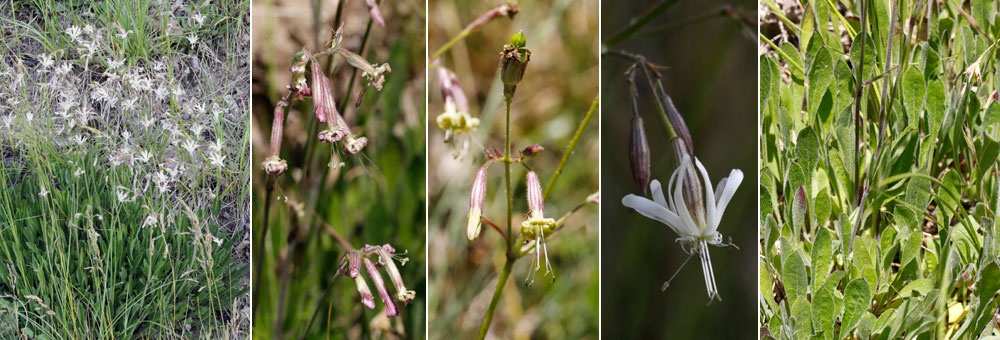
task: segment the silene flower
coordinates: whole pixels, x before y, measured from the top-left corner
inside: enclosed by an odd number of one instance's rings
[[[534,282],[533,277],[535,272],[541,270],[541,264],[544,259],[545,271],[545,276],[552,274],[552,281],[556,278],[548,257],[545,238],[555,230],[556,226],[556,220],[544,217],[544,208],[543,195],[539,179],[534,171],[529,171],[527,175],[527,197],[529,208],[529,219],[522,223],[521,232],[526,240],[534,240],[534,246],[535,258],[532,265],[534,268],[527,277],[525,284],[529,285]]]
[[[442,66],[438,66],[438,77],[444,102],[444,111],[437,116],[435,120],[436,126],[445,132],[445,143],[454,143],[456,149],[455,156],[459,156],[467,148],[469,141],[463,137],[475,131],[480,124],[480,120],[470,115],[468,100],[460,86],[456,75]]]
[[[467,230],[467,235],[470,241],[475,240],[480,233],[482,222],[482,210],[484,205],[486,192],[486,171],[489,164],[482,167],[478,170],[471,190],[469,208],[469,216]]]
[[[743,172],[738,169],[731,170],[729,177],[721,180],[715,190],[712,189],[710,179],[702,163],[695,158],[693,165],[689,154],[685,153],[679,165],[672,175],[668,184],[669,200],[665,197],[660,183],[656,180],[651,181],[652,200],[631,193],[622,199],[622,204],[635,210],[645,216],[665,224],[679,236],[676,241],[680,243],[684,251],[691,255],[698,254],[701,263],[705,283],[709,299],[720,299],[708,250],[708,245],[723,246],[722,236],[717,230],[723,214],[727,206],[743,179]],[[699,195],[699,189],[704,186],[704,195]],[[694,170],[696,166],[700,175],[700,180]],[[663,290],[667,287],[665,282]]]

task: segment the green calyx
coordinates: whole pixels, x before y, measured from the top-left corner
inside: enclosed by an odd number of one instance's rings
[[[526,38],[522,31],[519,31],[512,36],[509,42],[509,44],[518,48],[524,48],[526,45]]]

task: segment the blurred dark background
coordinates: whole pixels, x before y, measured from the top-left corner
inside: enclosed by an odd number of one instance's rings
[[[695,154],[705,165],[714,186],[735,167],[744,171],[744,180],[726,211],[719,228],[726,241],[730,237],[742,250],[709,247],[722,300],[709,305],[700,267],[695,258],[687,264],[665,292],[660,287],[688,256],[675,241],[677,235],[660,223],[644,217],[620,204],[622,196],[640,192],[631,177],[628,155],[631,110],[628,85],[624,73],[632,61],[606,54],[602,56],[602,197],[602,336],[615,339],[652,338],[689,339],[752,338],[756,332],[756,190],[757,186],[756,135],[757,71],[756,42],[738,20],[718,14],[726,4],[742,15],[755,17],[753,1],[680,1],[639,32],[656,31],[613,47],[645,55],[650,61],[670,68],[662,71],[665,89],[686,121],[692,136]],[[644,78],[637,78],[640,88],[640,108],[651,150],[652,177],[666,184],[673,170],[667,135]],[[629,21],[657,1],[602,1],[602,32],[605,40],[626,27]]]

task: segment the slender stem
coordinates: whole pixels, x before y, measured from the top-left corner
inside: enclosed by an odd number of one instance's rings
[[[300,340],[304,340],[308,337],[309,331],[315,320],[321,307],[324,305],[321,303],[327,299],[333,287],[336,280],[341,274],[340,270],[335,271],[333,276],[328,284],[328,287],[324,291],[320,299],[318,300],[317,305],[312,314],[307,324],[299,338]]]
[[[654,5],[647,9],[639,16],[631,19],[628,26],[611,37],[607,40],[606,47],[610,49],[632,38],[637,31],[678,2],[677,0],[665,0]]]
[[[594,100],[589,110],[580,123],[574,135],[570,141],[556,169],[551,178],[546,185],[543,196],[543,200],[547,198],[553,187],[556,181],[562,172],[565,165],[569,157],[572,153],[584,130],[599,106],[599,96],[594,98]]]
[[[254,279],[252,299],[252,312],[255,317],[256,315],[257,308],[259,305],[259,301],[258,296],[261,277],[260,272],[262,267],[262,263],[264,250],[264,242],[266,242],[266,238],[269,226],[269,214],[271,201],[271,197],[273,192],[273,184],[269,181],[266,185],[263,218],[263,223],[262,234],[259,242],[255,243],[261,249],[257,249],[257,254],[253,263],[253,271]]]
[[[511,170],[510,123],[510,109],[512,98],[507,96],[505,103],[506,103],[506,121],[504,167],[505,165],[505,177],[507,209],[507,235],[512,235],[512,199]],[[512,241],[514,237],[508,237],[507,247],[508,257],[513,246]]]
[[[512,161],[510,143],[510,107],[512,99],[512,95],[505,97],[506,117],[505,144],[505,154],[503,159],[505,170],[506,199],[507,203],[507,231],[506,244],[506,258],[504,267],[501,273],[489,307],[484,317],[480,330],[478,338],[480,340],[484,339],[489,329],[495,311],[496,305],[502,293],[502,289],[510,274],[513,264],[517,259],[514,253],[514,238],[512,232],[512,222],[513,204],[511,188],[511,165]]]
[[[485,316],[478,335],[478,339],[481,340],[485,339],[491,324],[495,311],[496,306],[500,298],[504,286],[512,270],[513,263],[513,259],[508,258],[498,280],[497,284],[488,309]]]
[[[454,45],[469,35],[472,31],[471,29],[465,28],[457,35],[436,51],[431,57],[432,60],[439,57],[448,50]]]

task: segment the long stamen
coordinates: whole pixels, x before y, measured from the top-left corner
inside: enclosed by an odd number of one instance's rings
[[[665,291],[670,285],[672,281],[684,267],[689,261],[693,256],[693,254],[690,254],[685,260],[676,270],[669,279],[665,281],[661,288],[661,291]]]

